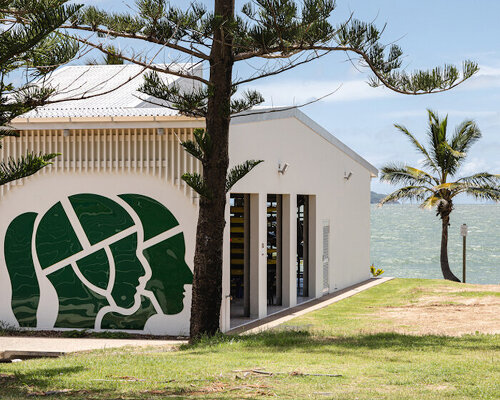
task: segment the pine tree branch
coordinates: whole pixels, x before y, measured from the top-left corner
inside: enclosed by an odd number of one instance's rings
[[[203,60],[209,60],[210,56],[202,52],[170,42],[163,41],[150,36],[140,35],[133,33],[120,32],[108,29],[96,28],[75,24],[71,24],[69,25],[64,25],[60,28],[80,30],[82,31],[95,32],[104,35],[115,37],[119,37],[127,39],[131,39],[144,41],[156,44],[176,50]]]
[[[274,70],[262,73],[258,75],[237,81],[232,85],[234,86],[248,83],[257,80],[276,75],[287,71],[320,58],[330,53],[329,51],[318,54],[317,53],[312,57],[308,57],[304,60],[295,62],[291,62],[284,66]]]
[[[192,74],[184,73],[180,71],[168,68],[162,68],[157,65],[142,61],[135,58],[126,56],[120,53],[119,57],[126,61],[130,62],[134,64],[142,66],[150,70],[162,73],[169,74],[183,78],[195,80],[207,85],[210,83],[207,80],[199,76]],[[97,44],[85,39],[79,38],[74,36],[70,36],[73,38],[83,44],[85,44],[95,49],[99,50],[105,54],[113,55],[116,56],[116,54],[111,52],[102,44]]]
[[[407,90],[399,88],[396,84],[392,82],[385,76],[381,72],[375,65],[368,54],[364,51],[350,47],[338,46],[313,45],[311,46],[291,46],[287,49],[293,54],[302,51],[323,51],[328,53],[338,51],[349,53],[353,53],[361,57],[378,80],[384,86],[397,93],[408,95],[421,95],[433,93],[441,93],[453,89],[468,79],[478,70],[477,65],[468,61],[464,62],[464,73],[462,79],[457,80],[453,83],[443,88],[432,88],[421,90]],[[247,60],[254,57],[269,58],[287,58],[288,54],[279,53],[279,49],[266,49],[254,53],[240,54],[235,56],[235,61]],[[402,82],[411,78],[410,76],[402,74],[400,78]],[[437,75],[438,69],[429,72],[429,75]],[[258,79],[258,78],[240,81],[239,84]],[[261,77],[274,75],[278,73],[270,72]],[[382,86],[376,82],[372,82],[373,86]],[[290,65],[287,70],[295,67]]]
[[[255,167],[265,160],[248,160],[243,163],[235,166],[229,170],[226,180],[225,189],[226,187],[226,193],[229,192],[234,185],[245,176]]]
[[[231,116],[231,118],[245,117],[245,116],[265,114],[277,112],[281,112],[289,110],[302,108],[309,105],[320,101],[334,94],[341,89],[342,85],[339,85],[335,90],[317,98],[301,104],[291,106],[279,107],[272,108],[261,110],[251,110],[247,112],[238,113]]]
[[[10,158],[6,161],[0,161],[0,186],[5,184],[34,174],[46,166],[52,164],[49,162],[60,154],[54,154],[36,155],[33,153],[28,153],[27,155],[18,159]]]
[[[182,180],[197,193],[201,196],[210,199],[212,195],[210,190],[207,186],[204,178],[200,174],[196,173],[184,173],[181,177]]]
[[[203,166],[206,162],[206,161],[212,150],[212,143],[211,138],[207,131],[203,129],[198,128],[193,130],[194,141],[189,140],[181,143],[181,144],[186,151],[201,162]]]

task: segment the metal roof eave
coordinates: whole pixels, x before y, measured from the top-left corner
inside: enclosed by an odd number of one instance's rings
[[[170,127],[187,127],[202,128],[206,125],[204,118],[196,118],[176,115],[170,116],[111,116],[89,117],[61,117],[39,118],[17,118],[13,119],[10,125],[17,129],[26,130],[69,129],[89,129],[122,128],[136,128],[165,127],[165,123]]]

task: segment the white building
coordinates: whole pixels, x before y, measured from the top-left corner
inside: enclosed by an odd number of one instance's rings
[[[0,295],[0,320],[10,325],[43,329],[113,329],[175,335],[188,333],[198,196],[180,178],[184,172],[200,171],[200,164],[182,149],[180,142],[192,137],[193,129],[204,127],[204,120],[180,116],[164,107],[150,104],[151,100],[135,91],[142,82],[139,66],[66,66],[55,73],[53,79],[65,92],[90,95],[106,92],[132,76],[136,77],[115,91],[85,100],[57,103],[29,113],[13,123],[22,132],[19,139],[4,139],[0,157],[18,156],[28,151],[61,153],[52,166],[29,178],[1,187],[0,192]],[[232,165],[251,159],[265,160],[233,188],[228,200],[224,253],[221,330],[226,331],[232,326],[369,279],[370,199],[370,180],[378,174],[374,167],[297,109],[284,109],[277,112],[256,111],[233,119],[230,130],[230,161]]]

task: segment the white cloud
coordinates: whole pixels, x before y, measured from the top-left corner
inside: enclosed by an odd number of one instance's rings
[[[266,101],[266,105],[272,105],[276,106],[301,104],[316,99],[336,90],[336,92],[322,100],[324,102],[339,102],[364,100],[381,98],[385,98],[394,95],[388,89],[382,88],[372,88],[364,80],[335,81],[296,80],[298,81],[285,81],[267,84],[252,85],[251,88],[259,91],[264,97]]]
[[[498,116],[500,112],[496,111],[477,111],[467,110],[449,109],[444,111],[439,115],[447,115],[451,118],[464,119],[477,119],[481,118]],[[416,109],[414,110],[406,110],[390,112],[385,114],[386,117],[393,118],[407,118],[416,117],[427,118],[427,112],[422,109]]]
[[[486,89],[491,88],[500,87],[500,68],[486,65],[480,65],[480,69],[478,73],[460,86],[462,90],[469,90]]]
[[[467,176],[472,175],[476,173],[487,171],[488,172],[494,173],[500,170],[500,161],[489,161],[482,158],[472,158],[466,161],[464,165],[462,166],[460,171],[460,175]]]

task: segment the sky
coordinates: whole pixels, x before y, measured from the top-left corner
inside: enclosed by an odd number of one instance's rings
[[[425,140],[428,108],[449,117],[449,131],[465,119],[475,119],[484,137],[473,146],[460,173],[467,174],[484,171],[500,174],[500,25],[498,21],[500,2],[493,0],[369,0],[337,0],[337,8],[332,15],[332,22],[336,24],[345,21],[352,12],[356,19],[373,22],[380,27],[386,25],[382,41],[386,43],[396,42],[404,51],[404,65],[408,71],[430,68],[449,63],[460,66],[463,60],[470,59],[479,63],[480,72],[457,88],[445,93],[420,96],[398,95],[385,88],[372,88],[366,83],[370,72],[351,65],[343,53],[332,54],[283,74],[255,82],[247,87],[259,90],[266,100],[265,105],[279,106],[304,103],[324,95],[340,87],[336,93],[322,100],[302,108],[305,113],[378,168],[389,162],[399,161],[419,167],[421,159],[408,142],[394,127],[395,122],[404,125],[421,140]],[[82,2],[115,11],[125,10],[134,2],[115,0],[95,0]],[[372,190],[387,194],[395,188],[373,179]],[[242,77],[250,72],[255,64],[245,63],[236,67],[235,73]],[[188,2],[179,0],[174,2],[181,6]],[[236,4],[238,10],[244,2],[237,0]],[[200,1],[210,7],[211,1]],[[472,202],[462,198],[459,202]]]

